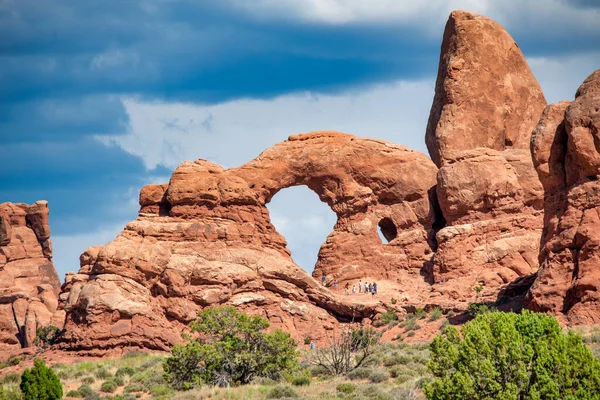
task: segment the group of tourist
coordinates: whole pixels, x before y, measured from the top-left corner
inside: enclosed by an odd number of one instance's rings
[[[363,283],[361,279],[357,284],[352,285],[352,288],[350,289],[350,285],[347,281],[344,287],[346,296],[350,293],[350,290],[356,294],[358,286],[358,293],[371,293],[373,297],[377,292],[377,283],[373,282],[372,284],[367,282]],[[322,285],[325,286],[327,285],[327,278],[324,273],[322,276]],[[338,283],[337,279],[334,279],[333,284],[334,289],[337,290],[338,288]]]
[[[373,282],[374,283],[370,283],[366,282],[363,284],[362,280],[359,280],[358,284],[354,284],[351,289],[352,293],[356,293],[357,291],[357,285],[358,287],[358,293],[371,293],[373,297],[377,292],[377,283]],[[346,283],[345,288],[345,293],[348,295],[350,291],[350,287],[349,283]]]

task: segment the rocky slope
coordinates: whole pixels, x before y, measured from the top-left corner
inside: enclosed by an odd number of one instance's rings
[[[435,93],[426,134],[426,142],[432,158],[440,168],[437,178],[437,195],[446,226],[437,233],[438,248],[434,260],[434,270],[436,289],[442,296],[470,302],[476,286],[482,286],[484,298],[492,299],[498,296],[499,290],[519,278],[535,273],[538,267],[537,257],[542,225],[543,189],[533,166],[529,150],[531,132],[546,104],[540,88],[517,44],[501,26],[488,18],[464,11],[456,11],[451,14],[445,29]]]
[[[32,205],[5,203],[0,204],[0,352],[11,351],[33,346],[37,328],[51,324],[61,327],[64,319],[64,312],[58,309],[58,295],[60,288],[60,281],[51,260],[52,255],[47,202],[39,201]]]
[[[532,140],[532,153],[536,169],[545,188],[544,209],[544,233],[540,255],[540,272],[528,296],[527,307],[537,311],[551,312],[562,317],[570,324],[600,324],[600,216],[600,185],[598,181],[600,168],[600,150],[598,146],[600,138],[600,69],[588,77],[579,88],[574,102],[562,102],[547,106],[534,132]]]
[[[307,335],[318,341],[341,321],[359,321],[382,310],[377,301],[366,297],[347,297],[320,284],[321,273],[326,273],[330,283],[337,278],[341,287],[345,281],[360,278],[388,280],[390,285],[410,282],[410,291],[416,296],[429,293],[428,266],[432,257],[435,213],[431,204],[437,169],[425,155],[402,146],[335,132],[317,132],[293,137],[265,151],[254,160],[240,167],[226,170],[208,161],[185,162],[176,169],[168,184],[146,186],[140,193],[140,214],[115,240],[102,247],[89,249],[81,256],[81,268],[77,275],[68,276],[65,287],[67,319],[61,348],[72,350],[98,350],[127,346],[165,349],[180,339],[180,332],[202,307],[228,303],[250,313],[263,315],[276,327],[282,327],[301,339]],[[295,185],[307,185],[338,215],[337,223],[321,249],[314,279],[292,261],[284,239],[272,225],[266,205],[278,190]],[[382,225],[391,243],[383,244],[377,234],[377,225]]]

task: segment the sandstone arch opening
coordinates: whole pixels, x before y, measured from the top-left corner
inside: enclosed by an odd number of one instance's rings
[[[397,229],[393,221],[389,218],[385,217],[379,221],[378,226],[378,233],[381,240],[383,244],[387,244],[393,240],[397,237]]]
[[[318,253],[321,246],[332,231],[337,219],[335,214],[328,205],[320,200],[317,194],[305,186],[296,186],[283,189],[276,193],[267,205],[272,223],[280,234],[284,236],[287,242],[287,246],[295,263],[310,274],[314,271]]]

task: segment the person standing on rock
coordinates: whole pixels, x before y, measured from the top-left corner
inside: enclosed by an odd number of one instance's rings
[[[359,280],[358,285],[358,292],[361,293],[362,293],[362,282],[363,281]]]
[[[373,297],[376,293],[377,295],[377,283],[373,283],[372,293]]]
[[[310,346],[311,350],[314,350],[315,349],[315,345],[313,341],[311,341]]]
[[[326,277],[325,273],[323,273],[322,278],[322,285],[325,286],[326,284]]]
[[[337,279],[338,278],[334,279],[333,285],[335,290],[339,289],[338,288],[338,283]]]
[[[353,284],[352,291],[353,294],[356,293],[356,285],[354,285]]]
[[[365,293],[368,293],[370,289],[369,283],[367,282],[365,282]]]
[[[349,285],[348,281],[345,285],[345,294],[348,295],[349,293]]]

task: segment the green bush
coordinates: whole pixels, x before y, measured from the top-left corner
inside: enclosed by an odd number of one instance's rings
[[[351,371],[346,375],[348,379],[352,380],[367,379],[368,379],[371,374],[372,370],[369,368],[358,368],[352,371]]]
[[[44,361],[40,359],[34,359],[34,367],[31,369],[27,369],[22,373],[20,386],[24,400],[50,400],[61,399],[63,395],[63,389],[59,379],[53,371],[45,365]]]
[[[94,376],[99,379],[108,379],[112,377],[112,374],[107,369],[103,367],[99,367],[94,373]]]
[[[118,377],[116,376],[111,379],[112,383],[113,382],[119,387],[124,385],[125,383],[123,377]]]
[[[6,374],[2,380],[2,382],[6,384],[9,383],[16,383],[20,382],[20,378],[21,378],[20,374],[13,372],[11,373]]]
[[[59,329],[55,325],[50,325],[46,326],[37,328],[36,336],[33,343],[37,346],[44,348],[48,347],[54,343],[58,337],[59,333]]]
[[[151,391],[151,394],[156,397],[170,395],[173,391],[173,390],[167,386],[161,385],[162,386],[158,386],[154,387]]]
[[[397,321],[398,319],[396,312],[390,309],[389,309],[384,313],[382,315],[381,320],[384,324],[388,324],[393,321]]]
[[[309,366],[309,371],[312,377],[322,377],[329,376],[331,375],[328,369],[320,365]]]
[[[390,300],[392,304],[396,304],[397,302],[397,298],[396,300],[393,296]]]
[[[147,391],[146,390],[146,389],[143,385],[139,384],[129,384],[131,385],[127,385],[124,389],[124,393],[143,392]]]
[[[111,380],[112,381],[107,381],[103,382],[100,388],[100,391],[104,393],[112,393],[116,391],[117,387],[118,387],[116,383]]]
[[[278,399],[295,398],[299,397],[296,391],[292,387],[286,386],[276,386],[272,388],[267,394],[266,398],[271,399]]]
[[[417,308],[414,315],[417,319],[422,319],[426,318],[427,314],[425,310],[422,308]]]
[[[336,387],[336,391],[340,393],[347,394],[353,393],[356,389],[357,386],[355,384],[346,382],[344,383],[338,384]]]
[[[413,331],[409,331],[407,335],[407,337],[411,337],[415,336],[415,334],[414,329]]]
[[[1,385],[0,386],[0,400],[22,400],[23,396],[20,390],[17,386],[11,385],[5,387]]]
[[[93,384],[95,382],[95,378],[91,376],[89,376],[82,378],[81,381],[84,384]]]
[[[379,369],[379,370],[372,371],[368,378],[369,378],[370,382],[375,383],[379,383],[388,381],[390,377],[390,375],[387,371],[383,369]]]
[[[442,310],[440,308],[436,307],[431,312],[429,317],[429,321],[435,321],[439,319],[443,314]]]
[[[293,386],[307,386],[311,384],[311,378],[308,376],[297,376],[293,378],[291,382]]]
[[[84,394],[83,396],[78,390],[69,390],[71,391],[67,392],[66,397],[80,398],[84,398]]]
[[[76,390],[85,398],[87,398],[92,396],[97,393],[87,384],[83,384]]]
[[[165,380],[175,389],[187,389],[203,383],[221,386],[228,386],[233,383],[247,384],[256,377],[278,378],[298,365],[297,358],[298,354],[295,343],[289,334],[278,329],[271,333],[262,332],[270,326],[267,320],[259,316],[249,316],[230,306],[204,309],[198,316],[197,320],[190,325],[192,332],[201,334],[201,338],[189,338],[188,343],[174,346],[171,355],[163,363]]]
[[[23,359],[23,357],[16,357],[12,356],[14,357],[10,357],[7,361],[0,363],[0,369],[3,369],[12,366],[18,365]]]
[[[600,362],[582,342],[580,336],[571,331],[565,334],[554,317],[525,311],[521,314],[490,312],[478,315],[476,319],[464,325],[460,332],[452,325],[447,328],[430,343],[431,361],[427,364],[435,379],[422,387],[429,399],[454,399],[458,398],[481,399],[493,398],[508,399],[600,399]]]
[[[118,368],[115,374],[116,377],[132,376],[135,374],[135,370],[133,368],[129,367],[121,367],[119,368]]]

